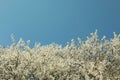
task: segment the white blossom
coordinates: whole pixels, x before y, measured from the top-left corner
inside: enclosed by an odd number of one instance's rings
[[[97,29],[95,33],[91,33],[91,36],[87,37],[87,41],[82,41],[79,37],[77,43],[73,38],[70,43],[69,41],[66,46],[62,47],[63,46],[54,43],[47,45],[40,45],[40,43],[35,43],[35,46],[32,48],[29,47],[30,41],[29,39],[26,43],[21,37],[17,44],[16,42],[13,35],[11,36],[13,43],[8,47],[0,47],[0,80],[120,80],[120,33],[118,36],[114,31],[114,38],[109,40],[107,40],[105,36],[101,39],[99,39],[97,33]]]

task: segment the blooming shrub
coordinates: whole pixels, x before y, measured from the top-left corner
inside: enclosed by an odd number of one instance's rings
[[[88,39],[86,41],[82,41],[79,37],[78,39],[78,43],[76,44],[75,40],[73,38],[72,41],[65,46],[63,47],[60,45],[54,43],[49,45],[41,46],[42,45],[36,43],[34,47],[32,48],[29,47],[29,45],[30,41],[25,42],[21,39],[20,39],[17,44],[12,36],[13,42],[13,44],[8,47],[2,48],[4,47],[0,47],[0,80],[120,80],[120,34],[118,35],[114,33],[114,38],[109,40],[105,40],[107,39],[104,37],[102,39],[98,39],[98,36],[96,31],[95,33],[91,33],[91,36],[86,38]]]

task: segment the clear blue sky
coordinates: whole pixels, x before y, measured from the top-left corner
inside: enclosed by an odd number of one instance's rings
[[[55,42],[59,44],[64,44],[68,41],[69,41],[73,38],[77,39],[77,37],[82,37],[80,38],[84,39],[90,34],[88,33],[94,32],[97,28],[99,32],[99,36],[101,36],[105,35],[109,38],[113,36],[113,32],[120,33],[120,0],[0,0],[0,45],[9,45],[11,42],[10,35],[13,33],[15,35],[15,39],[17,40],[21,37],[25,40],[31,40],[31,44],[32,46],[34,42],[39,42],[42,44],[50,44],[51,42]]]

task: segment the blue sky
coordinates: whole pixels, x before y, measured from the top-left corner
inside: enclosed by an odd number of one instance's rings
[[[120,33],[120,0],[0,0],[0,45],[9,45],[11,42],[10,35],[13,33],[15,35],[15,39],[17,40],[21,37],[25,40],[31,40],[31,44],[32,46],[34,42],[39,42],[44,45],[45,44],[49,44],[53,42],[55,42],[59,44],[63,44],[63,45],[67,42],[68,42],[73,38],[77,39],[77,37],[81,37],[82,39],[86,39],[86,36],[89,36],[89,33],[93,32],[97,29],[98,29],[98,33],[100,37],[104,35],[105,35],[109,38],[113,37],[113,32]]]

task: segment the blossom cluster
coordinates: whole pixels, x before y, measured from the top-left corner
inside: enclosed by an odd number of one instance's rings
[[[7,47],[0,47],[0,80],[120,80],[120,33],[118,36],[115,32],[114,34],[114,38],[107,40],[105,36],[101,39],[98,38],[97,31],[96,32],[89,34],[92,36],[87,37],[87,41],[82,41],[79,37],[77,42],[73,39],[65,46],[63,47],[60,45],[54,43],[47,45],[40,45],[39,43],[35,43],[34,47],[32,48],[29,47],[30,42],[29,40],[25,42],[22,38],[16,43],[13,37],[12,38],[13,42],[14,43]]]

